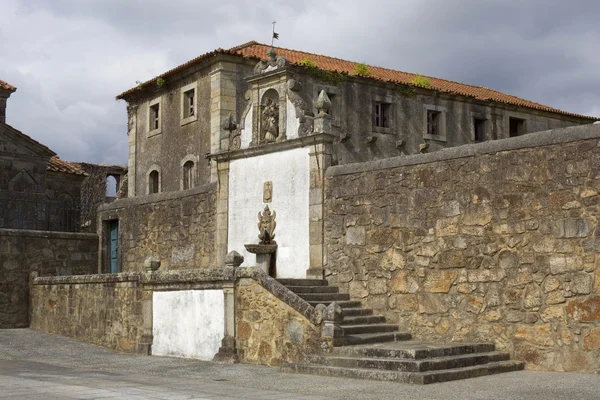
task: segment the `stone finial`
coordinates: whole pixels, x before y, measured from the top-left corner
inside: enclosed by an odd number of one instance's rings
[[[325,90],[321,90],[320,94],[315,102],[315,108],[317,109],[318,113],[319,116],[328,115],[332,104],[330,99]]]
[[[285,58],[277,55],[276,50],[272,47],[267,50],[267,54],[268,60],[265,62],[261,60],[257,64],[254,69],[255,74],[259,74],[264,72],[268,72],[275,69],[284,67],[289,65],[289,61]]]
[[[275,222],[276,215],[275,211],[271,212],[268,205],[267,205],[262,213],[258,211],[258,225],[259,233],[258,237],[260,240],[260,244],[273,244],[275,236],[274,231],[276,227],[276,220]]]
[[[152,256],[149,256],[144,262],[144,267],[147,272],[157,271],[160,268],[161,262],[160,260]]]
[[[223,129],[231,133],[233,131],[237,129],[237,123],[231,113],[229,113],[229,114],[224,120],[222,126]]]
[[[343,314],[341,306],[336,302],[331,302],[323,311],[323,320],[327,322],[332,322],[337,325],[341,323],[343,319]]]
[[[244,262],[244,257],[236,251],[231,251],[226,255],[225,260],[225,264],[229,267],[237,268],[238,267]]]

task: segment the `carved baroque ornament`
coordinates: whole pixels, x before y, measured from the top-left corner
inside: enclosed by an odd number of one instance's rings
[[[260,244],[275,244],[274,240],[275,236],[274,231],[276,227],[276,212],[269,209],[267,204],[263,212],[258,212],[258,223],[259,233],[258,237],[260,240]]]
[[[254,70],[255,74],[258,74],[266,72],[289,65],[288,60],[283,57],[278,56],[274,48],[270,48],[267,52],[268,60],[265,62],[261,60],[257,64]]]

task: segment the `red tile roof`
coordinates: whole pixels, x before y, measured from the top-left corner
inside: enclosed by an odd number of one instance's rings
[[[16,87],[13,86],[2,80],[0,80],[0,89],[7,90],[11,91],[12,92],[16,91]]]
[[[426,77],[431,84],[430,89],[441,92],[469,97],[484,101],[489,101],[501,103],[585,119],[597,122],[600,118],[581,115],[564,111],[506,94],[480,86],[475,86],[433,77]],[[218,54],[224,54],[236,56],[247,59],[264,60],[268,59],[266,53],[271,46],[252,41],[228,50],[220,49],[204,54],[166,72],[142,84],[142,87],[153,83],[159,78],[165,78],[208,59]],[[276,47],[277,55],[287,58],[291,65],[298,65],[304,60],[309,59],[320,69],[332,71],[336,71],[350,75],[354,75],[357,63],[332,57]],[[370,73],[369,78],[381,81],[412,86],[416,86],[412,80],[418,75],[374,66],[368,66]],[[116,99],[125,99],[139,89],[137,87],[128,90],[118,95]]]
[[[53,156],[49,161],[47,167],[47,171],[67,173],[77,175],[86,176],[87,174],[82,170],[79,167],[76,163],[73,163],[62,160],[57,156]]]

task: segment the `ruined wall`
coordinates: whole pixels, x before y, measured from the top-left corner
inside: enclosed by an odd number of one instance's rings
[[[144,292],[138,274],[121,274],[119,275],[91,275],[79,277],[70,276],[57,279],[36,278],[31,287],[31,328],[46,332],[58,334],[125,352],[138,352],[138,344],[142,342],[143,325],[142,302],[147,299],[143,296],[151,296],[151,292]]]
[[[277,366],[287,363],[301,362],[304,356],[320,351],[321,331],[320,326],[314,324],[303,315],[290,306],[290,302],[284,302],[267,290],[256,280],[249,278],[241,278],[236,283],[236,340],[240,361],[244,363]]]
[[[120,271],[141,271],[145,260],[150,256],[161,260],[161,269],[217,268],[215,260],[215,242],[216,184],[209,184],[188,190],[122,199],[100,206],[98,212],[98,228],[100,239],[100,271],[104,272],[109,271],[107,245],[109,238],[108,221],[118,220],[119,228],[119,259]]]
[[[0,329],[9,328],[23,328],[29,325],[28,311],[29,297],[28,285],[30,272],[36,272],[43,276],[71,275],[88,274],[96,270],[98,245],[98,237],[94,234],[66,233],[61,232],[0,229]]]
[[[526,362],[529,369],[600,372],[600,268],[597,253],[600,248],[600,126],[594,125],[532,134],[517,138],[458,147],[429,154],[354,165],[329,168],[326,179],[325,234],[328,280],[400,326],[412,332],[417,340],[466,341],[491,341]]]

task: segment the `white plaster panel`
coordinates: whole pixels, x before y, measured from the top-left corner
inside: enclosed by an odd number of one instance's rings
[[[300,148],[232,161],[230,166],[228,235],[228,251],[238,251],[245,256],[244,266],[256,266],[256,256],[245,251],[244,244],[258,243],[258,212],[264,210],[263,195],[264,182],[271,181],[273,185],[273,197],[269,207],[277,213],[276,222],[275,239],[278,245],[277,260],[277,278],[305,278],[309,264],[309,148]]]
[[[252,139],[252,134],[253,114],[254,106],[251,106],[243,122],[243,127],[240,134],[241,138],[241,144],[240,148],[243,149],[248,148]]]
[[[218,351],[224,336],[224,295],[222,290],[190,290],[180,291],[153,292],[153,338],[152,355],[192,358],[203,360],[211,360]]]
[[[286,135],[287,139],[294,139],[298,138],[298,131],[300,124],[299,120],[296,115],[296,111],[294,106],[288,98],[286,102],[287,104],[287,111],[286,116],[287,114],[286,129]]]

